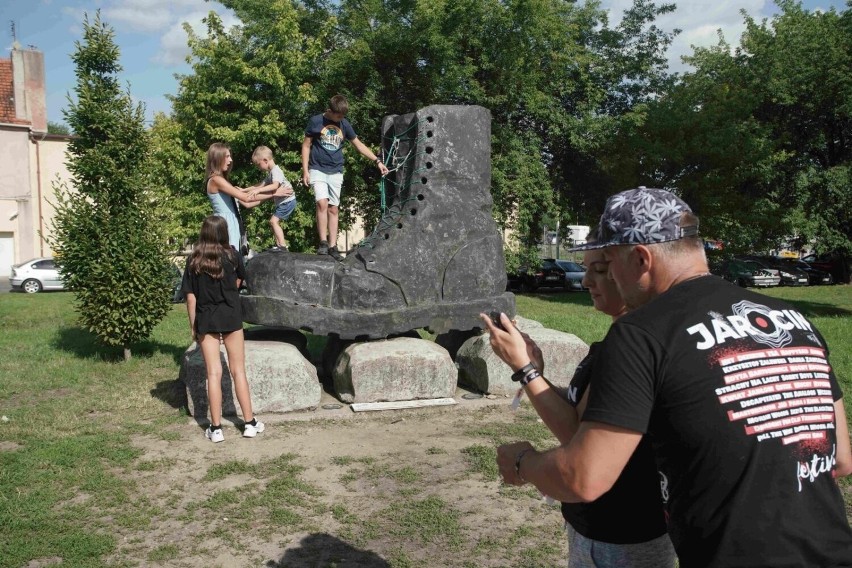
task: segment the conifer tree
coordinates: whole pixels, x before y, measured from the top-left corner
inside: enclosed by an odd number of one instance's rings
[[[99,11],[92,22],[85,15],[83,39],[77,42],[72,58],[76,67],[76,102],[72,100],[63,115],[76,136],[69,143],[67,165],[72,177],[72,187],[57,187],[57,207],[51,244],[66,285],[76,293],[76,301],[81,323],[105,345],[122,347],[125,361],[131,357],[130,345],[147,338],[169,308],[169,265],[163,241],[152,221],[147,162],[149,150],[148,136],[144,127],[144,107],[132,102],[129,91],[120,87],[118,75],[122,70],[113,30],[101,21]]]

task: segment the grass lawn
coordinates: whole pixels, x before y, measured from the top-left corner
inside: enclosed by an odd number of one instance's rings
[[[69,566],[301,566],[289,548],[295,534],[304,543],[336,550],[323,565],[334,566],[337,558],[361,558],[367,566],[549,566],[565,563],[558,509],[544,505],[533,489],[501,487],[497,481],[494,446],[506,440],[529,439],[542,446],[554,443],[528,406],[511,415],[503,405],[464,411],[390,413],[349,421],[323,420],[274,424],[244,456],[227,453],[242,441],[212,446],[176,404],[173,388],[181,358],[189,342],[184,305],[175,306],[148,341],[133,347],[133,359],[123,363],[121,351],[101,348],[76,323],[72,293],[0,294],[0,532],[0,568],[58,564]],[[778,288],[765,293],[791,301],[816,324],[829,343],[833,365],[846,394],[852,391],[852,285],[809,288]],[[573,333],[588,343],[602,338],[610,322],[594,311],[586,293],[543,293],[518,297],[518,312],[549,327]],[[852,514],[852,485],[843,479],[848,511]],[[852,395],[845,400],[848,415],[852,417]],[[364,438],[381,446],[364,445]]]

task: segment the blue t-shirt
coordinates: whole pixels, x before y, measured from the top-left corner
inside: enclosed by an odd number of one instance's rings
[[[344,164],[343,147],[345,141],[355,139],[357,135],[348,120],[344,118],[341,122],[335,122],[321,114],[310,117],[304,135],[312,138],[308,167],[327,174],[342,173]]]

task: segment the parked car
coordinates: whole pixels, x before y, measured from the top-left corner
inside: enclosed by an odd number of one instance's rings
[[[809,285],[829,285],[834,283],[834,280],[830,273],[816,268],[813,266],[801,260],[784,258],[779,258],[780,262],[787,264],[800,270],[807,274],[809,281]]]
[[[585,267],[575,262],[560,259],[554,261],[558,266],[565,270],[565,280],[567,289],[581,291],[587,289],[583,286],[582,281],[585,275]]]
[[[809,285],[809,277],[807,273],[800,269],[781,260],[774,257],[764,256],[746,256],[745,259],[754,261],[769,269],[775,269],[779,271],[779,275],[781,279],[780,286],[805,286]]]
[[[183,303],[186,299],[181,287],[183,278],[182,271],[176,266],[172,264],[172,276],[171,280],[172,294],[172,303]]]
[[[12,267],[10,283],[13,290],[22,290],[27,293],[35,293],[47,290],[65,290],[65,285],[52,257],[41,257],[33,259]]]
[[[848,283],[850,279],[850,273],[849,258],[839,253],[827,253],[820,255],[811,254],[800,259],[817,269],[830,273],[834,283]]]
[[[511,273],[507,274],[507,290],[519,290],[523,292],[533,291],[541,287],[548,287],[565,288],[566,284],[565,273],[564,269],[557,265],[553,259],[542,259],[541,264],[533,269],[526,267],[522,267],[515,273]]]
[[[735,283],[742,287],[767,287],[778,286],[781,280],[779,270],[767,268],[752,260],[740,259],[729,259],[722,262],[716,269],[716,274],[731,282]]]

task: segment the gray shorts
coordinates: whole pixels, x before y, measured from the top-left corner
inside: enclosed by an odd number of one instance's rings
[[[653,540],[641,543],[631,544],[611,544],[589,539],[576,532],[571,526],[567,525],[566,529],[568,534],[568,568],[674,568],[676,560],[676,555],[669,536],[665,534]]]
[[[310,182],[314,192],[316,202],[326,198],[329,206],[339,206],[343,177],[343,173],[327,174],[317,170],[311,169],[309,172]]]

